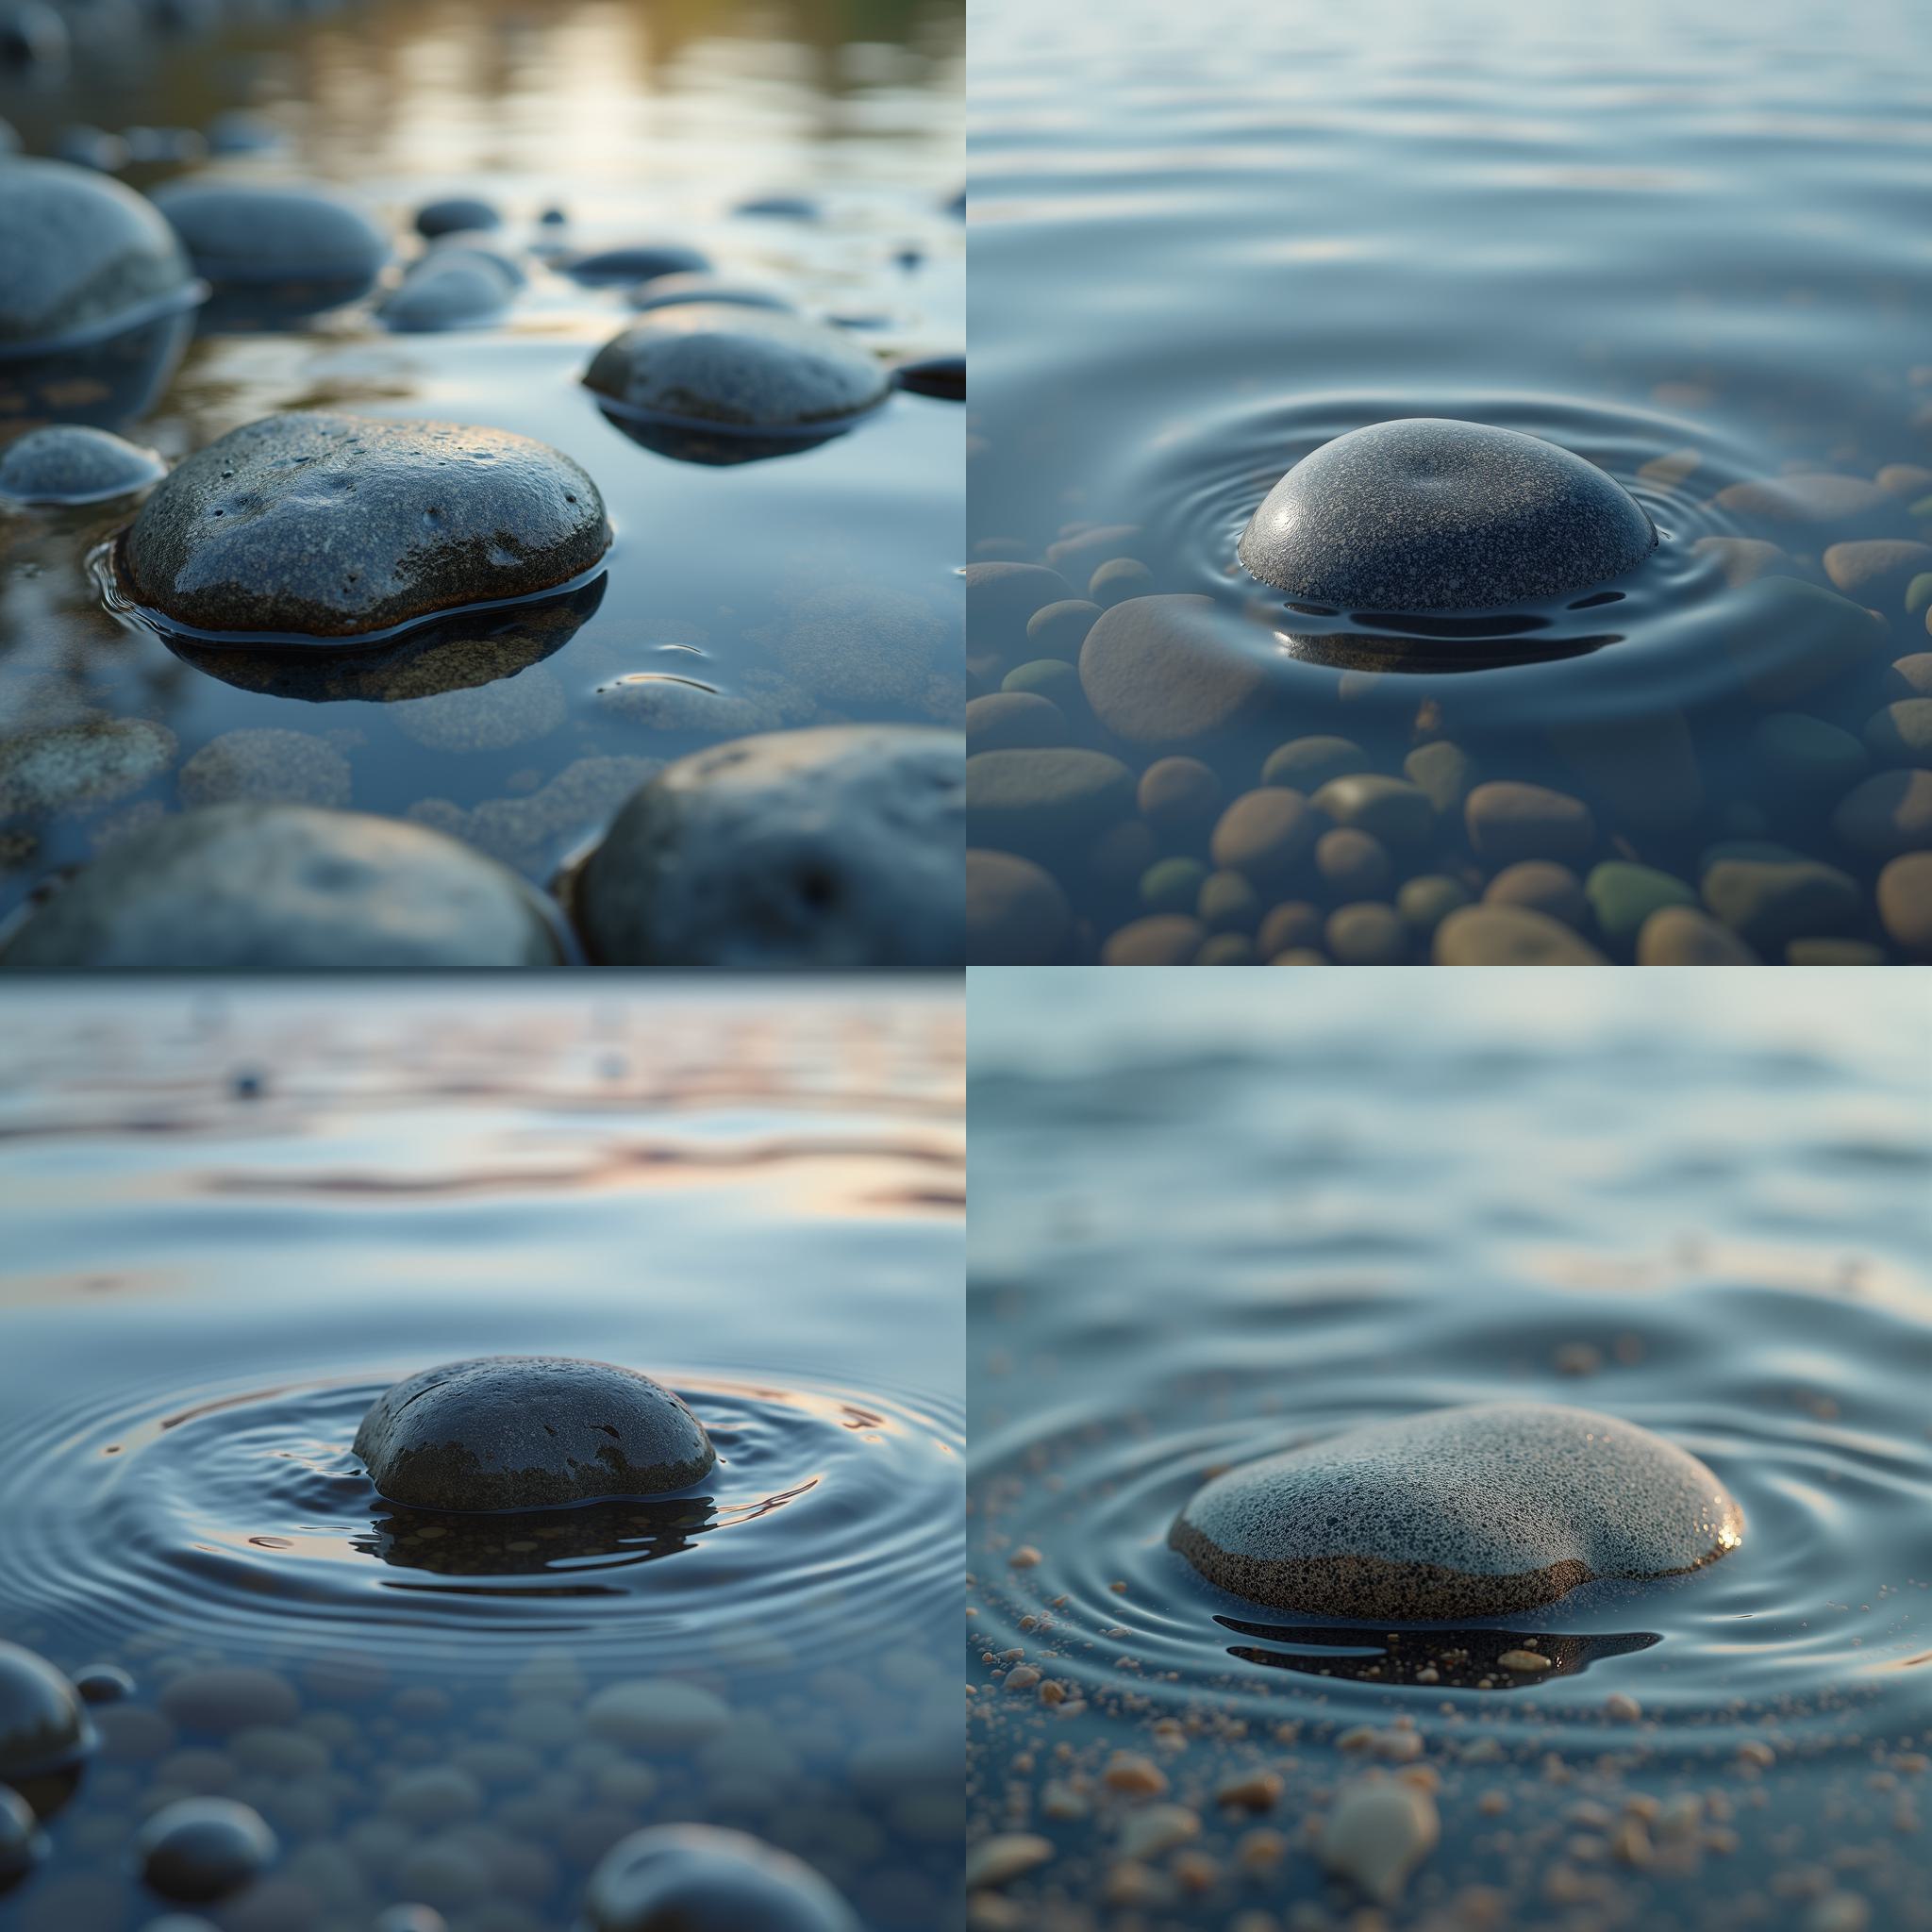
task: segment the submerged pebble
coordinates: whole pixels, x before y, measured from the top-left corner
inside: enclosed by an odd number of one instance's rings
[[[223,1797],[197,1797],[167,1804],[144,1824],[135,1846],[143,1880],[151,1890],[173,1901],[193,1904],[209,1903],[229,1897],[249,1885],[273,1864],[279,1853],[275,1837],[258,1812],[247,1805]]]
[[[756,283],[724,278],[707,273],[663,275],[641,284],[629,297],[631,306],[641,312],[696,303],[705,303],[789,312],[795,307],[782,291]]]
[[[503,1356],[453,1362],[421,1372],[387,1390],[364,1416],[353,1446],[381,1493],[391,1501],[422,1509],[494,1510],[554,1507],[593,1499],[650,1494],[687,1488],[711,1470],[716,1455],[701,1423],[675,1394],[642,1374],[609,1364],[559,1357]]]
[[[1208,1482],[1174,1524],[1169,1540],[1209,1582],[1257,1602],[1311,1613],[1409,1621],[1495,1615],[1547,1604],[1594,1577],[1655,1578],[1693,1570],[1738,1546],[1742,1513],[1713,1472],[1686,1452],[1634,1424],[1591,1411],[1526,1402],[1445,1409],[1365,1426],[1237,1468]]]
[[[708,273],[711,265],[708,258],[695,248],[675,244],[645,244],[617,247],[577,255],[561,264],[564,272],[581,283],[591,286],[644,282],[674,275]]]
[[[432,239],[450,233],[493,229],[501,225],[502,215],[492,203],[475,197],[450,197],[427,204],[418,210],[414,225],[421,235]]]
[[[431,251],[381,304],[378,312],[390,328],[404,332],[427,332],[485,325],[502,318],[515,291],[516,282],[490,256],[460,247]]]
[[[0,1783],[0,1896],[45,1857],[48,1841],[31,1807],[9,1786]]]
[[[0,1784],[16,1785],[67,1770],[81,1761],[93,1747],[94,1730],[81,1699],[66,1677],[43,1657],[22,1646],[0,1640]]]
[[[1650,553],[1658,539],[1648,514],[1611,476],[1577,456],[1534,437],[1480,425],[1434,419],[1412,419],[1370,425],[1331,441],[1293,466],[1257,510],[1239,544],[1240,560],[1255,576],[1295,598],[1358,612],[1496,608],[1588,589],[1629,570]]]
[[[701,1825],[658,1825],[631,1834],[608,1852],[591,1877],[584,1906],[585,1932],[860,1932],[860,1922],[826,1881],[802,1860],[744,1833]]]
[[[136,792],[167,768],[177,749],[175,733],[147,720],[87,717],[75,723],[25,730],[0,740],[0,817],[40,817],[97,808]]]
[[[287,805],[235,803],[182,813],[126,835],[54,893],[0,947],[0,970],[355,971],[556,964],[559,950],[546,913],[528,886],[495,862],[425,827],[358,814]]]
[[[437,423],[385,422],[337,413],[303,412],[269,417],[237,429],[179,465],[148,500],[122,544],[123,572],[135,601],[161,616],[199,631],[342,639],[390,630],[457,608],[535,596],[577,577],[602,560],[612,536],[591,477],[561,452],[506,431]]]
[[[1424,1787],[1403,1778],[1375,1777],[1355,1781],[1342,1790],[1322,1833],[1318,1847],[1322,1864],[1333,1874],[1345,1878],[1377,1905],[1391,1906],[1398,1900],[1416,1866],[1436,1847],[1440,1835],[1440,1819],[1433,1798]]]
[[[134,444],[104,429],[77,425],[54,425],[28,432],[0,452],[0,501],[50,506],[79,506],[110,500],[148,487],[166,474],[166,465],[156,452]]]
[[[292,282],[356,283],[373,279],[390,256],[389,237],[358,206],[338,195],[314,189],[193,180],[167,186],[157,192],[154,203],[175,230],[199,273],[217,285]]]
[[[605,963],[837,969],[958,967],[962,958],[963,741],[960,734],[925,726],[865,725],[818,728],[740,739],[675,761],[645,783],[621,810],[575,882],[575,917],[592,956]]]

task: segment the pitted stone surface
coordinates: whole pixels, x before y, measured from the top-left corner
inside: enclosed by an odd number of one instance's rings
[[[1235,1468],[1210,1481],[1187,1505],[1170,1531],[1170,1542],[1211,1583],[1252,1601],[1308,1613],[1409,1622],[1495,1615],[1547,1604],[1594,1577],[1654,1578],[1693,1570],[1738,1546],[1742,1514],[1717,1476],[1695,1457],[1645,1429],[1603,1414],[1551,1405],[1507,1403],[1446,1409],[1366,1426]]]
[[[1657,530],[1643,508],[1608,475],[1566,450],[1534,437],[1479,425],[1436,419],[1410,419],[1372,425],[1337,438],[1298,462],[1275,486],[1241,535],[1239,558],[1252,575],[1298,600],[1356,611],[1408,612],[1456,608],[1487,609],[1590,589],[1630,569],[1656,547]]]
[[[614,1365],[562,1357],[508,1356],[468,1359],[433,1367],[394,1385],[366,1412],[353,1446],[383,1496],[408,1507],[452,1510],[495,1510],[555,1507],[594,1499],[637,1496],[684,1489],[703,1478],[716,1463],[715,1452],[701,1423],[676,1395],[644,1374]]]

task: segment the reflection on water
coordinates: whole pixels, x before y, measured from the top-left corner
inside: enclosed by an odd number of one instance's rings
[[[1825,1891],[1856,1891],[1872,1924],[1925,1925],[1921,1843],[1932,1687],[1925,1674],[1932,1461],[1921,1391],[1932,1365],[1927,1180],[1932,1169],[1932,1021],[1918,985],[1846,1005],[1814,974],[1768,995],[1656,996],[1657,980],[1580,1000],[1558,975],[1459,975],[1431,1002],[1391,1002],[1385,981],[1352,977],[1320,1002],[1188,991],[1173,975],[975,971],[973,979],[971,1348],[974,1837],[1024,1829],[1052,1841],[1053,1862],[1008,1891],[1027,1923],[1126,1928],[1152,1903],[1165,1924],[1223,1929],[1247,1906],[1344,1924],[1363,1895],[1325,1874],[1296,1831],[1374,1769],[1424,1780],[1441,1835],[1390,1920],[1501,1924],[1675,1926],[1796,1924]],[[1751,1531],[1723,1563],[1654,1584],[1590,1583],[1529,1616],[1395,1626],[1274,1613],[1208,1586],[1166,1541],[1176,1510],[1219,1469],[1368,1422],[1490,1399],[1566,1403],[1634,1420],[1706,1460],[1739,1499]],[[1181,1857],[1119,1875],[1145,1810],[1186,1809]]]
[[[770,1001],[691,987],[599,1001],[369,984],[359,990],[26,995],[0,1053],[0,1206],[10,1234],[0,1274],[0,1516],[10,1558],[0,1577],[0,1622],[67,1671],[111,1661],[133,1675],[133,1697],[98,1711],[104,1745],[52,1829],[53,1856],[8,1905],[29,1932],[143,1925],[124,1857],[137,1820],[166,1794],[212,1789],[256,1806],[283,1839],[284,1857],[249,1901],[264,1924],[367,1923],[391,1903],[435,1904],[453,1926],[538,1932],[572,1921],[590,1866],[628,1829],[669,1819],[732,1824],[799,1852],[850,1895],[871,1932],[919,1932],[957,1924],[960,1744],[957,1677],[945,1652],[961,1568],[961,1021],[956,998],[890,983],[859,999],[829,984]],[[535,1352],[604,1358],[661,1375],[706,1423],[720,1462],[690,1493],[546,1511],[469,1515],[404,1509],[381,1498],[349,1448],[363,1412],[396,1377],[455,1355]],[[239,1731],[197,1698],[210,1671],[265,1670],[264,1709]]]

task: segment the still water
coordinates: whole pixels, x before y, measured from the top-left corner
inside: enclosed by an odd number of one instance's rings
[[[1390,904],[1409,876],[1447,876],[1478,897],[1500,866],[1464,826],[1466,792],[1479,779],[1530,782],[1589,807],[1585,835],[1544,854],[1582,875],[1603,859],[1641,859],[1695,895],[1735,841],[1842,874],[1834,910],[1740,923],[1758,956],[1784,964],[1792,941],[1848,941],[1862,958],[1900,956],[1870,891],[1884,860],[1924,838],[1893,823],[1917,750],[1896,744],[1884,708],[1925,691],[1924,602],[1906,594],[1927,552],[1847,590],[1881,625],[1799,590],[1850,584],[1823,556],[1841,541],[1924,539],[1932,513],[1924,316],[1932,278],[1912,211],[1932,186],[1927,38],[1908,5],[1540,7],[1501,0],[1457,8],[1054,7],[974,0],[970,92],[974,445],[969,463],[972,558],[1053,566],[1040,595],[1108,604],[1124,592],[1207,598],[1194,654],[1147,643],[1134,674],[1149,692],[1174,679],[1158,724],[1096,683],[1078,621],[1031,637],[996,610],[971,642],[973,691],[1043,694],[1062,715],[1025,742],[1105,752],[1137,775],[1163,754],[1209,766],[1224,802],[1256,786],[1270,752],[1301,737],[1342,738],[1356,768],[1400,778],[1417,747],[1437,744],[1434,836],[1391,843],[1389,867],[1263,879],[1255,904],[1198,905],[1178,873],[1143,888],[1149,867],[1171,858],[1228,869],[1208,845],[1212,811],[1176,832],[1124,786],[1082,814],[1042,761],[1033,822],[986,814],[974,841],[1043,863],[1071,901],[1062,957],[1092,958],[1137,916],[1195,917],[1195,939],[1249,938],[1276,901],[1316,908],[1306,949],[1334,951],[1318,916],[1349,900]],[[1440,625],[1289,603],[1237,564],[1239,535],[1277,477],[1331,437],[1403,416],[1459,418],[1548,438],[1610,472],[1649,512],[1662,538],[1652,557],[1593,595]],[[1766,499],[1787,474],[1838,476],[1813,510]],[[1432,921],[1416,908],[1382,960],[1429,957]],[[1557,916],[1610,957],[1630,957],[1624,938],[1569,905]],[[1117,557],[1140,565],[1090,593],[1089,575]],[[1893,772],[1847,816],[1847,793]]]
[[[126,1851],[140,1820],[171,1796],[218,1790],[256,1806],[283,1841],[278,1869],[215,1917],[226,1928],[366,1927],[390,1904],[429,1905],[472,1932],[532,1932],[570,1923],[597,1857],[638,1826],[685,1819],[748,1830],[817,1864],[875,1932],[917,1932],[957,1921],[961,1737],[949,1644],[960,1577],[963,1142],[958,1003],[891,983],[862,1004],[830,985],[774,1005],[690,989],[584,1007],[551,996],[412,991],[354,997],[224,991],[19,998],[0,1066],[0,1421],[3,1625],[68,1672],[108,1661],[132,1674],[132,1698],[95,1709],[104,1745],[51,1829],[52,1856],[0,1908],[24,1932],[113,1932],[147,1922]],[[453,1357],[498,1353],[579,1356],[641,1369],[679,1391],[714,1435],[721,1464],[700,1497],[478,1519],[401,1510],[379,1499],[348,1447],[364,1408],[399,1375]],[[207,1698],[209,1671],[269,1672],[241,1716]],[[633,1723],[614,1722],[599,1692],[642,1678]]]
[[[1049,1853],[1001,1893],[1025,1925],[1204,1927],[1346,1924],[1361,1895],[1324,1874],[1308,1831],[1343,1782],[1377,1766],[1425,1779],[1441,1832],[1390,1921],[1460,1925],[1926,1926],[1926,1745],[1932,1741],[1932,1447],[1923,1394],[1932,1367],[1932,1026],[1921,995],[1833,1005],[1819,974],[1797,975],[1799,998],[1685,996],[1568,999],[1559,975],[1464,975],[1425,1011],[1393,1008],[1381,991],[1335,991],[1316,1013],[1280,998],[1191,997],[1174,975],[974,974],[972,1092],[970,1840],[1037,1835]],[[1490,1400],[1567,1403],[1638,1423],[1701,1457],[1742,1504],[1742,1546],[1707,1569],[1655,1585],[1590,1583],[1545,1608],[1470,1624],[1388,1628],[1263,1608],[1208,1586],[1167,1543],[1168,1525],[1210,1471],[1352,1425]],[[1552,1666],[1529,1678],[1498,1664],[1527,1644]]]
[[[441,195],[483,195],[505,213],[498,238],[529,277],[504,323],[428,336],[391,333],[369,297],[278,331],[249,330],[207,310],[177,368],[167,344],[150,374],[159,390],[110,425],[175,460],[276,409],[323,408],[494,426],[541,439],[581,462],[600,487],[617,537],[605,573],[543,620],[398,660],[172,647],[107,595],[91,556],[128,520],[129,510],[0,512],[0,736],[104,716],[145,720],[166,732],[164,757],[77,788],[0,785],[0,914],[49,876],[164,812],[211,796],[196,753],[234,731],[300,733],[298,740],[227,740],[261,791],[416,820],[463,838],[541,883],[663,759],[749,732],[854,719],[956,723],[961,704],[958,597],[963,427],[958,404],[902,391],[851,433],[764,461],[685,461],[639,445],[600,411],[579,379],[595,351],[634,318],[623,289],[584,289],[545,264],[556,252],[647,242],[695,246],[725,279],[765,285],[890,359],[963,350],[964,233],[957,215],[963,27],[956,6],[902,0],[852,15],[809,5],[665,7],[601,0],[536,8],[453,0],[386,0],[331,10],[237,12],[187,38],[139,36],[54,75],[0,74],[0,109],[33,154],[51,154],[70,128],[187,130],[193,142],[236,109],[258,148],[130,165],[122,177],[144,191],[184,176],[328,185],[362,198],[411,256],[414,210]]]

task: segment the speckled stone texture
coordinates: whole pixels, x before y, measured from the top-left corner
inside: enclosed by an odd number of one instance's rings
[[[587,1891],[580,1932],[860,1932],[859,1921],[822,1876],[797,1857],[741,1832],[699,1825],[654,1825],[622,1840],[598,1865]]]
[[[143,196],[92,171],[54,160],[0,158],[0,355],[95,339],[168,304],[187,305],[197,288],[188,257],[166,221]]]
[[[1549,1603],[1594,1577],[1652,1578],[1691,1571],[1735,1548],[1742,1535],[1742,1512],[1714,1474],[1695,1457],[1644,1429],[1602,1414],[1551,1405],[1493,1404],[1441,1410],[1362,1427],[1240,1467],[1211,1480],[1188,1504],[1170,1531],[1170,1542],[1211,1583],[1257,1603],[1308,1613],[1398,1621],[1427,1621],[1503,1614]]]
[[[1296,600],[1367,613],[1491,608],[1589,590],[1632,568],[1655,548],[1657,534],[1647,513],[1613,478],[1575,455],[1537,438],[1485,425],[1436,419],[1411,419],[1371,425],[1332,440],[1296,464],[1272,490],[1240,539],[1239,558],[1248,572]]]
[[[676,1395],[644,1374],[614,1365],[562,1357],[508,1356],[468,1359],[429,1368],[396,1384],[371,1406],[352,1445],[383,1497],[408,1507],[440,1510],[498,1510],[556,1507],[591,1500],[648,1495],[684,1489],[702,1479],[715,1465],[715,1452],[701,1423]]]
[[[190,181],[158,190],[154,203],[172,225],[200,273],[216,283],[273,283],[290,280],[351,281],[375,275],[391,254],[389,237],[358,206],[336,196],[308,189]]]
[[[76,506],[109,500],[146,487],[165,475],[165,466],[158,455],[103,429],[75,425],[55,425],[31,431],[0,450],[0,498],[26,504]]]
[[[122,570],[136,602],[164,618],[206,632],[343,639],[365,636],[472,604],[536,595],[578,576],[601,560],[611,541],[604,506],[593,480],[573,460],[540,442],[497,429],[305,411],[270,417],[241,427],[180,464],[148,500],[122,545]]]
[[[728,304],[701,302],[653,310],[599,350],[584,378],[588,387],[621,408],[666,419],[757,432],[805,431],[846,421],[877,406],[891,391],[887,367],[835,328],[787,314]]]

